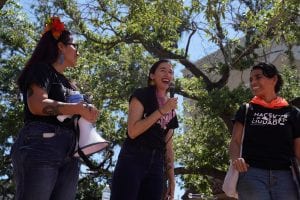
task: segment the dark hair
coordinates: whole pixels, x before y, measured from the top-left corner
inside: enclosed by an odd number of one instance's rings
[[[251,71],[252,71],[256,69],[261,69],[262,71],[264,76],[270,78],[274,78],[272,77],[277,76],[278,79],[275,86],[275,91],[277,94],[280,90],[283,84],[283,80],[279,72],[275,66],[273,64],[269,63],[260,62],[252,67]]]
[[[170,64],[172,63],[168,60],[166,59],[162,59],[158,61],[153,64],[150,69],[148,77],[148,86],[152,85],[150,84],[152,80],[151,81],[150,74],[154,74],[156,70],[159,66],[161,63],[170,63]]]
[[[63,30],[60,36],[57,40],[53,37],[53,36],[50,30],[43,34],[43,35],[37,44],[30,58],[25,65],[17,81],[19,88],[20,88],[22,92],[24,88],[23,88],[26,75],[30,67],[38,63],[42,63],[53,64],[57,59],[59,55],[58,43],[61,42],[65,44],[72,41],[71,34],[68,30]]]

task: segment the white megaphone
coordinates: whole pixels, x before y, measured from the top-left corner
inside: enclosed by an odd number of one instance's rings
[[[80,117],[77,123],[78,123],[79,129],[79,140],[76,146],[75,152],[74,155],[75,157],[79,157],[78,151],[78,147],[80,148],[83,153],[87,156],[91,155],[102,150],[108,146],[109,142],[100,136],[100,135],[96,130],[95,126],[93,124],[82,117]],[[71,93],[67,98],[67,102],[74,103],[80,102],[84,100],[82,94],[81,94],[77,91],[72,91],[72,95]],[[58,114],[57,119],[62,122],[67,118],[71,118],[73,116],[71,115],[59,115]]]
[[[100,136],[98,132],[96,131],[96,127],[91,123],[82,117],[80,117],[79,121],[78,119],[78,124],[80,132],[79,137],[79,145],[77,145],[86,156],[87,156],[100,151],[104,149],[108,146],[109,142]],[[79,157],[78,150],[79,149],[76,149],[74,155],[75,157]]]

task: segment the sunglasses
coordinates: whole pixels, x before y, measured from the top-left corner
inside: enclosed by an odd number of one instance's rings
[[[67,43],[67,45],[72,45],[75,49],[79,49],[78,48],[79,45],[76,43]]]

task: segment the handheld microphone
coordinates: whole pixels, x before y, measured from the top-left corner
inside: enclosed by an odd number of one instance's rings
[[[170,98],[173,98],[175,93],[175,85],[172,81],[172,84],[171,82],[169,88]]]
[[[174,98],[175,90],[175,86],[174,82],[171,82],[169,86],[169,96],[170,98]],[[173,120],[176,114],[175,113],[174,109],[171,110],[172,120]],[[167,140],[167,144],[168,142],[172,137],[173,135],[173,131],[171,137]],[[170,195],[168,198],[169,200]]]

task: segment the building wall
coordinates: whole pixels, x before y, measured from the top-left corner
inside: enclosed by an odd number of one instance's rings
[[[292,50],[294,61],[290,61],[288,56],[284,53],[289,49],[283,44],[278,45],[274,43],[268,47],[259,49],[255,51],[258,55],[261,55],[257,62],[269,62],[273,64],[277,67],[280,72],[285,65],[292,65],[297,67],[298,71],[298,75],[300,78],[300,46],[293,46]],[[230,72],[230,74],[227,85],[230,89],[234,89],[241,84],[246,84],[244,85],[249,86],[249,76],[250,68],[243,71],[232,69]],[[218,62],[223,62],[224,60],[223,56],[220,50],[219,50],[197,61],[196,64],[200,69],[204,69],[209,67]],[[208,75],[212,81],[216,81],[221,77],[216,73],[212,72]],[[184,74],[188,74],[190,72],[185,71]]]

